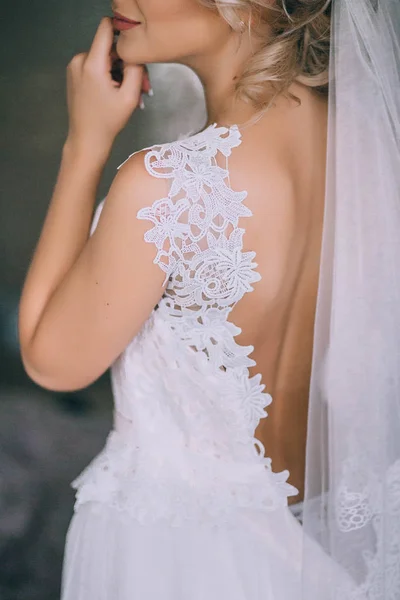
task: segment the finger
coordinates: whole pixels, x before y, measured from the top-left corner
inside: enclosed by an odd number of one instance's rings
[[[142,91],[147,94],[148,94],[151,88],[151,86],[149,74],[147,67],[145,67],[144,72],[142,84]]]
[[[110,54],[112,49],[114,37],[113,28],[111,18],[107,17],[102,18],[94,38],[87,58],[87,62],[90,62],[91,66],[100,71],[105,71],[109,70],[110,64]]]
[[[143,65],[124,65],[124,74],[123,81],[121,86],[120,91],[123,97],[134,102],[139,102],[139,98],[141,93],[144,69]]]
[[[82,67],[87,57],[87,53],[79,53],[81,54],[76,54],[71,60],[69,63],[67,68],[70,70],[81,70]]]

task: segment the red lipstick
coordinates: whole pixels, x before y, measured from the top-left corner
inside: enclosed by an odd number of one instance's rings
[[[132,28],[140,24],[140,22],[134,21],[129,19],[123,15],[115,11],[113,11],[114,15],[113,21],[113,25],[114,29],[122,31],[123,30],[131,29]]]

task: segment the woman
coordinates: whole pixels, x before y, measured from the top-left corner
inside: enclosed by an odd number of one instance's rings
[[[113,25],[121,29],[116,50],[124,65],[122,85],[110,78],[113,22],[103,18],[89,53],[75,56],[68,68],[68,101],[70,124],[56,188],[21,298],[19,326],[22,356],[27,373],[41,386],[55,390],[76,390],[91,384],[112,364],[115,422],[105,448],[73,485],[77,488],[76,511],[68,533],[63,583],[63,599],[183,599],[279,600],[323,598],[368,597],[354,574],[333,552],[326,553],[307,536],[303,558],[303,532],[287,505],[302,498],[307,414],[324,211],[327,132],[327,92],[331,1],[239,0],[227,3],[206,0],[128,0],[113,7],[133,22],[129,29],[117,19]],[[100,213],[90,228],[98,181],[115,139],[138,104],[143,86],[143,63],[180,62],[195,70],[204,86],[209,120],[202,132],[188,138],[135,152],[120,168]],[[307,560],[312,560],[313,572],[307,570]]]

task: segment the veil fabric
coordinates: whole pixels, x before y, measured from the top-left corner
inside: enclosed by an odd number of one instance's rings
[[[400,600],[400,0],[333,0],[326,197],[319,287],[314,335],[314,349],[310,396],[304,513],[303,600],[310,599],[312,582],[315,578],[315,540],[321,545],[330,558],[330,600]]]

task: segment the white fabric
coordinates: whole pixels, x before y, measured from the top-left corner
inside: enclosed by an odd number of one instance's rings
[[[111,433],[105,450],[74,484],[78,488],[77,505],[90,500],[100,500],[124,510],[129,509],[131,515],[143,522],[165,516],[173,521],[216,516],[219,521],[240,507],[268,510],[287,505],[287,496],[297,492],[286,481],[289,472],[273,473],[261,443],[254,436],[255,429],[272,399],[260,383],[261,375],[250,377],[248,367],[256,363],[247,356],[254,348],[239,346],[233,337],[241,331],[227,319],[232,308],[261,276],[255,271],[254,252],[242,252],[243,229],[238,228],[238,217],[252,215],[243,202],[247,192],[235,192],[225,183],[229,172],[216,165],[215,158],[219,151],[227,157],[241,141],[239,129],[234,125],[230,129],[211,126],[193,137],[150,149],[145,156],[146,169],[155,177],[164,177],[172,180],[168,197],[156,200],[152,206],[139,211],[138,218],[150,220],[152,226],[145,235],[146,242],[155,244],[158,250],[155,262],[165,271],[168,284],[165,293],[145,325],[112,367],[112,380],[117,414],[115,431]]]
[[[331,75],[327,186],[320,283],[315,330],[314,356],[311,382],[304,528],[353,579],[353,585],[348,589],[331,573],[331,599],[399,600],[400,596],[400,148],[400,0],[338,0],[333,3]],[[308,556],[305,538],[303,598],[308,598],[308,578],[314,569],[313,558]]]
[[[170,195],[139,211],[138,218],[151,222],[145,240],[158,246],[156,261],[167,275],[167,290],[144,326],[111,368],[115,407],[115,422],[104,449],[72,484],[77,490],[76,511],[69,531],[63,578],[63,600],[156,600],[233,599],[248,600],[298,600],[301,586],[302,528],[287,507],[287,497],[297,491],[286,482],[288,472],[274,473],[261,443],[254,438],[255,429],[271,400],[258,376],[250,377],[248,367],[256,363],[247,357],[253,348],[239,346],[233,337],[241,330],[226,319],[233,307],[252,288],[251,284],[259,279],[253,252],[243,252],[243,229],[238,228],[238,217],[252,215],[244,203],[246,192],[234,192],[228,184],[229,172],[216,164],[217,152],[227,158],[242,141],[238,127],[218,128],[214,125],[187,139],[149,149],[144,162],[151,175],[170,179]],[[323,600],[327,597],[325,557],[313,546],[316,569],[311,579],[309,600]],[[94,217],[94,229],[98,221],[101,205]]]
[[[253,432],[271,400],[257,377],[249,378],[250,348],[242,348],[233,339],[240,330],[227,320],[232,308],[259,278],[253,252],[243,252],[239,216],[252,216],[245,204],[246,192],[234,193],[229,185],[229,171],[219,167],[215,159],[218,152],[227,157],[242,140],[235,124],[228,129],[211,126],[196,136],[151,149],[145,164],[151,175],[171,180],[170,194],[137,214],[153,223],[145,239],[158,247],[157,261],[168,280],[167,292],[143,328],[111,368],[116,409],[115,424],[103,451],[75,482],[77,500],[67,542],[63,582],[63,600],[197,600],[398,600],[400,593],[400,274],[399,46],[400,4],[397,0],[337,0],[333,4],[333,22],[327,190],[311,384],[306,493],[303,531],[287,507],[287,497],[295,491],[286,482],[288,473],[275,474]]]
[[[193,522],[175,528],[165,521],[141,526],[135,519],[127,520],[117,511],[106,505],[86,503],[74,516],[68,533],[66,551],[66,569],[63,584],[63,597],[76,600],[219,600],[227,598],[231,600],[289,600],[298,598],[301,557],[295,555],[297,544],[286,544],[292,540],[293,517],[280,509],[274,513],[253,516],[240,513],[235,527],[215,526],[206,523],[200,524]]]

